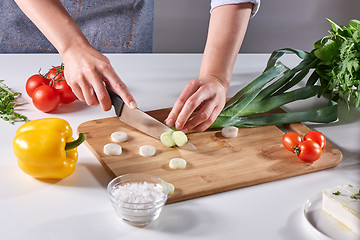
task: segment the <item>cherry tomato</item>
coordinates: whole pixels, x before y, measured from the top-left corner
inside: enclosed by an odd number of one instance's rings
[[[56,109],[60,102],[60,98],[59,94],[57,90],[51,86],[47,85],[37,87],[33,93],[33,97],[32,98],[34,106],[41,111],[46,112],[50,112]]]
[[[304,140],[298,145],[298,149],[296,149],[296,152],[298,156],[302,161],[309,162],[313,162],[319,159],[322,153],[322,150],[319,144],[311,140]]]
[[[64,69],[62,65],[61,66],[57,66],[53,67],[46,73],[46,77],[47,79],[57,81],[55,80],[60,80],[64,79]]]
[[[308,132],[304,137],[304,140],[311,140],[319,144],[322,150],[324,150],[324,149],[326,145],[326,140],[324,136],[321,132],[315,131],[310,131],[312,132]]]
[[[57,80],[59,81],[55,81],[54,88],[57,89],[60,95],[60,101],[63,103],[70,103],[76,100],[77,98],[73,92],[71,88],[67,83],[65,80]]]
[[[29,97],[32,97],[34,90],[40,86],[47,85],[49,85],[49,80],[39,74],[34,74],[36,75],[33,75],[29,78],[28,79],[26,83],[26,91]]]
[[[297,134],[293,132],[288,132],[283,135],[282,142],[284,147],[288,150],[294,152],[296,146],[298,146],[302,140],[300,136]]]

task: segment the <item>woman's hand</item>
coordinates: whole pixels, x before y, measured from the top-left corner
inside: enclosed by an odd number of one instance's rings
[[[201,132],[207,129],[215,120],[222,110],[225,104],[227,91],[230,83],[233,67],[243,39],[251,13],[252,3],[242,3],[240,4],[231,4],[218,7],[212,10],[209,26],[208,36],[202,60],[199,78],[190,81],[176,102],[165,122],[168,126],[175,126],[179,130],[186,132],[190,131]],[[194,114],[195,110],[199,110],[198,112]]]
[[[215,120],[225,105],[226,98],[226,94],[228,86],[224,86],[219,79],[213,76],[204,76],[201,78],[191,80],[187,85],[175,104],[165,122],[169,126],[175,126],[179,130],[186,132],[190,131],[197,132],[201,132],[207,129]]]
[[[105,110],[110,110],[111,106],[111,101],[104,84],[105,84],[120,96],[130,108],[136,108],[136,103],[126,86],[115,72],[108,59],[89,44],[85,36],[59,0],[15,0],[18,5],[22,10],[33,22],[56,48],[61,56],[65,67],[65,77],[74,93],[81,101],[85,101],[89,105],[96,105],[100,103],[101,107]]]
[[[64,62],[64,71],[66,80],[79,100],[84,101],[89,105],[92,106],[100,104],[103,110],[107,111],[111,109],[111,100],[105,86],[106,85],[119,95],[130,108],[136,108],[136,102],[126,86],[116,73],[107,57],[106,57],[88,44],[74,44],[61,54]]]

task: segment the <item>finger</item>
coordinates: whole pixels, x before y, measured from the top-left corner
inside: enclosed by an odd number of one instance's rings
[[[209,118],[205,121],[198,125],[190,131],[197,132],[202,132],[209,128],[213,123],[216,119],[217,117],[220,113],[222,108],[221,108],[217,106],[212,113]]]
[[[136,102],[134,98],[129,91],[127,87],[116,73],[114,69],[112,68],[110,64],[106,65],[103,69],[102,68],[104,77],[107,79],[107,86],[121,97],[127,106],[133,109],[135,109],[137,106]]]
[[[106,111],[110,110],[112,105],[111,104],[111,100],[109,95],[107,91],[103,82],[101,81],[102,82],[98,82],[94,83],[94,87],[95,93],[100,104],[103,110]]]
[[[132,109],[133,109],[137,108],[137,104],[135,100],[129,91],[126,85],[120,80],[120,82],[113,83],[109,83],[107,86],[115,92],[122,98],[126,105]]]
[[[193,113],[196,108],[203,102],[211,98],[213,96],[207,93],[209,92],[205,90],[203,90],[201,86],[186,102],[182,109],[181,110],[177,118],[175,123],[175,127],[180,130],[183,129],[183,128],[185,124]]]
[[[89,85],[85,85],[87,86],[83,86],[82,89],[86,104],[90,106],[95,106],[99,104],[99,103],[95,94],[94,89]]]
[[[85,100],[85,99],[80,86],[78,84],[79,81],[73,81],[73,80],[67,73],[66,71],[65,74],[66,81],[72,90],[75,95],[79,100],[84,102]]]
[[[85,100],[84,96],[81,89],[79,85],[75,84],[76,85],[71,85],[69,84],[70,87],[75,95],[79,100],[84,102]]]
[[[217,105],[216,101],[212,100],[213,101],[209,100],[211,101],[207,101],[197,113],[184,125],[184,129],[187,131],[191,131],[201,124],[205,122],[210,118],[213,113],[214,110]]]
[[[79,84],[79,86],[80,86],[86,102],[89,106],[94,106],[98,104],[99,103],[95,94],[93,87],[91,83],[95,83],[96,81],[100,81],[98,76],[95,74],[91,72],[88,72],[87,75],[87,79],[82,79]]]
[[[189,97],[193,95],[198,89],[200,85],[200,83],[198,79],[192,79],[187,85],[179,97],[176,101],[173,107],[165,121],[165,123],[169,126],[174,126],[175,122],[178,117],[178,116]]]

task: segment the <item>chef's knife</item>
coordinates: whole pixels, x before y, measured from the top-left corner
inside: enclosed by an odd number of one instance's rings
[[[127,106],[119,95],[107,87],[106,87],[109,94],[116,113],[120,120],[129,125],[157,139],[160,139],[160,135],[165,132],[169,131],[173,131],[173,130],[161,122],[142,111],[137,108],[136,109],[132,109]],[[196,150],[195,146],[189,142],[186,145],[181,147],[181,148],[189,150]]]

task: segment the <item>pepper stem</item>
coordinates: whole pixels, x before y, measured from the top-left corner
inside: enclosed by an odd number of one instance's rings
[[[71,142],[67,142],[65,147],[65,151],[78,147],[80,144],[84,142],[86,138],[85,134],[81,133],[79,133],[79,135],[78,139],[75,140]]]

